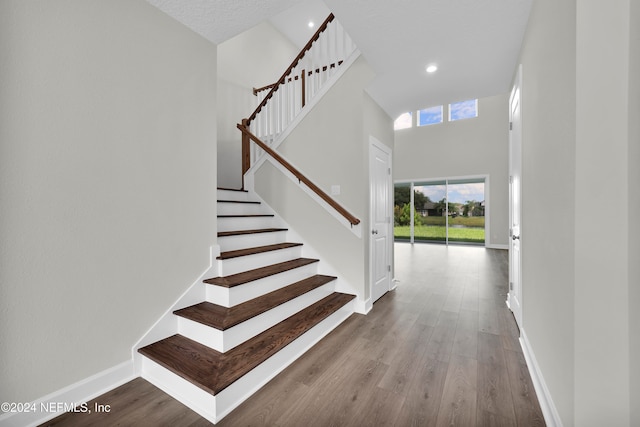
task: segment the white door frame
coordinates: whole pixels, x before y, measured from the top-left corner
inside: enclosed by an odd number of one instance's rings
[[[389,170],[387,182],[388,205],[387,236],[387,253],[389,266],[388,277],[388,290],[392,290],[394,281],[392,279],[394,271],[393,263],[393,202],[392,157],[392,152],[391,148],[382,143],[372,136],[369,136],[369,173],[370,191],[369,198],[369,229],[365,231],[369,242],[369,298],[365,308],[367,312],[372,308],[373,302],[373,290],[375,278],[374,271],[374,248],[371,243],[372,227],[374,222],[373,175],[373,169],[371,166],[371,161],[373,146],[387,154],[389,159]]]
[[[522,330],[522,309],[523,305],[522,278],[522,232],[521,228],[522,206],[522,187],[521,183],[522,165],[522,66],[520,63],[509,100],[509,120],[510,124],[509,141],[509,260],[509,292],[507,296],[507,304],[512,311],[518,327]],[[517,122],[514,126],[513,107],[516,96],[518,104],[518,113]],[[514,142],[518,143],[519,147],[514,151]],[[516,211],[518,218],[513,218]]]

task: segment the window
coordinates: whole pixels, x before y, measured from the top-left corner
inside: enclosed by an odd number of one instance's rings
[[[413,127],[412,126],[412,112],[408,112],[401,115],[395,120],[394,125],[394,130],[404,129]]]
[[[490,222],[484,215],[489,213],[486,203],[488,192],[488,177],[462,177],[450,179],[395,184],[394,199],[394,240],[399,241],[458,244],[484,245]]]
[[[478,116],[477,99],[472,99],[474,100],[470,100],[449,104],[449,121],[454,121],[464,119],[473,118]]]
[[[437,106],[424,109],[418,111],[418,121],[417,126],[422,126],[436,124],[443,122],[443,106]]]

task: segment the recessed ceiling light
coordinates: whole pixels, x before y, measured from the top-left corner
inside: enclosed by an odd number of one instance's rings
[[[426,69],[427,72],[430,73],[434,73],[439,68],[435,65],[429,65]]]
[[[308,23],[308,27],[311,28],[313,28],[315,24],[314,23],[313,21],[309,21]]]

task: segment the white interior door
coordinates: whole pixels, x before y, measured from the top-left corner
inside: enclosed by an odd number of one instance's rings
[[[508,299],[509,306],[513,313],[518,326],[522,329],[522,294],[521,271],[521,180],[522,158],[522,131],[521,108],[521,81],[522,69],[520,65],[510,99],[510,135],[509,139],[510,167],[510,216],[509,277],[510,285]]]
[[[370,237],[370,270],[372,303],[390,290],[391,282],[391,246],[393,234],[391,228],[391,200],[392,194],[391,167],[391,150],[371,137],[370,150],[370,200],[371,206]]]

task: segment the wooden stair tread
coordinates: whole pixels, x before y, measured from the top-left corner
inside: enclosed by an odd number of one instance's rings
[[[180,335],[175,335],[139,349],[140,353],[188,381],[213,395],[217,394],[320,322],[352,300],[356,296],[337,293],[333,294],[304,309],[267,330],[225,353],[221,353]]]
[[[217,218],[258,218],[269,217],[273,217],[276,215],[272,214],[239,214],[235,215],[217,215]]]
[[[248,190],[242,189],[237,189],[221,187],[217,187],[217,190],[229,191],[240,192],[248,193]]]
[[[226,287],[230,288],[236,286],[260,279],[303,266],[320,261],[318,259],[298,258],[293,260],[283,262],[256,269],[243,272],[232,275],[212,278],[204,280],[204,283]]]
[[[321,275],[316,275],[274,291],[273,291],[262,296],[229,308],[221,306],[208,302],[204,302],[182,309],[174,311],[174,314],[214,328],[220,330],[226,330],[256,316],[330,282],[336,279],[337,277]]]
[[[220,199],[216,201],[219,203],[228,203],[247,204],[261,204],[261,202],[257,201],[251,201],[233,200],[220,200]]]
[[[287,231],[287,228],[265,228],[263,229],[241,230],[232,231],[218,232],[218,237],[223,237],[254,234],[267,233],[274,232]]]
[[[216,258],[221,260],[234,258],[256,254],[268,252],[295,247],[302,246],[302,243],[289,243],[288,242],[262,246],[229,251],[223,252]]]

